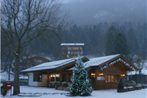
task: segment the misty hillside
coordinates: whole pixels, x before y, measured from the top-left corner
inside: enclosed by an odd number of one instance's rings
[[[26,47],[23,47],[24,43],[22,45],[21,57],[29,56],[33,55],[46,56],[56,59],[60,59],[62,54],[60,43],[85,43],[84,50],[84,55],[92,57],[94,56],[98,56],[114,54],[122,54],[128,57],[132,57],[136,55],[144,59],[147,59],[147,4],[147,0],[110,0],[112,1],[104,0],[93,0],[92,2],[89,0],[63,0],[62,2],[58,2],[54,3],[55,9],[48,14],[52,14],[44,18],[40,17],[37,19],[44,19],[49,18],[50,22],[45,20],[45,23],[40,25],[34,29],[30,31],[30,35],[25,34],[27,35],[22,39],[22,43],[26,41],[25,39],[30,38],[30,40]],[[2,61],[8,64],[12,62],[14,58],[14,52],[16,51],[17,41],[17,35],[10,34],[16,30],[13,30],[14,26],[15,25],[11,24],[12,28],[9,28],[10,23],[5,21],[8,18],[3,17],[3,25],[1,37],[2,43]],[[23,23],[27,25],[25,17],[21,17],[19,14],[19,20],[21,19],[21,24],[18,20],[17,28],[21,35],[22,31],[26,28],[21,29]],[[40,34],[35,39],[34,34]],[[12,29],[9,36],[8,32]],[[32,24],[36,23],[38,21],[34,21]],[[45,28],[44,25],[48,25]],[[23,34],[28,33],[27,31]],[[4,29],[5,26],[5,31]]]
[[[60,43],[65,42],[84,42],[85,44],[85,55],[94,55],[92,56],[101,55],[106,55],[107,45],[109,44],[107,40],[113,37],[109,33],[112,26],[116,28],[116,30],[110,32],[119,32],[123,35],[126,40],[126,46],[128,49],[128,54],[132,55],[136,55],[147,56],[147,44],[146,46],[147,38],[147,17],[146,19],[147,13],[146,14],[147,8],[147,2],[144,0],[138,1],[140,0],[132,0],[134,1],[126,0],[113,0],[109,1],[105,0],[93,0],[93,2],[92,2],[88,0],[63,0],[63,4],[62,6],[64,11],[68,14],[66,18],[69,23],[65,26],[60,28],[60,26],[59,26],[57,34],[53,32],[48,36],[43,36],[43,38],[37,39],[39,40],[36,45],[35,46],[35,42],[31,47],[35,47],[39,45],[40,45],[41,49],[32,50],[34,51],[30,53],[38,53],[53,56],[57,56],[57,58],[60,54]],[[112,46],[113,47],[108,47],[110,48],[114,47]],[[45,44],[48,43],[48,45]],[[42,40],[41,42],[40,39]],[[117,41],[119,40],[118,38]]]

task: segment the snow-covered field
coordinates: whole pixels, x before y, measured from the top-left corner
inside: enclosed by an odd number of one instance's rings
[[[31,94],[35,94],[38,96],[25,97],[27,96],[8,96],[8,95],[5,97],[3,98],[85,98],[82,96],[71,97],[65,95],[69,92],[57,90],[48,88],[38,87],[37,87],[21,86],[21,93]],[[132,91],[123,93],[117,93],[116,90],[99,90],[93,91],[91,96],[85,97],[86,98],[147,98],[147,89],[143,89],[141,90]]]

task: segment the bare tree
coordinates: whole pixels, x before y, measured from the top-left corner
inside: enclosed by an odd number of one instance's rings
[[[10,43],[6,34],[2,31],[1,34],[2,38],[1,36],[1,43],[2,41],[1,45],[2,49],[1,47],[1,69],[2,71],[6,71],[8,74],[8,80],[10,80],[10,73],[12,69],[12,66],[11,65],[13,60],[13,56],[12,51],[13,51],[13,47]]]
[[[2,3],[2,8],[1,12],[2,18],[2,24],[1,28],[4,33],[5,33],[7,38],[13,49],[14,61],[14,90],[13,94],[15,95],[20,93],[19,78],[19,72],[20,74],[19,65],[20,61],[26,48],[32,41],[45,32],[46,32],[49,30],[55,30],[58,24],[60,24],[60,23],[62,19],[58,15],[60,7],[56,0],[3,0]]]
[[[143,68],[144,68],[145,58],[141,56],[137,55],[136,55],[132,57],[132,62],[134,62],[134,65],[135,63],[138,68],[139,73],[140,75]]]

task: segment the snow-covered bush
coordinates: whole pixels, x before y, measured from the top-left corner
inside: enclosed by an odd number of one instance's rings
[[[117,90],[118,92],[123,89],[124,89],[124,79],[122,78],[121,77],[118,83]]]
[[[91,95],[92,91],[92,87],[89,81],[87,71],[85,70],[83,62],[82,63],[81,59],[77,59],[75,67],[73,71],[73,75],[71,80],[72,82],[70,89],[70,94],[73,96],[79,96],[77,95],[82,96],[87,96]]]

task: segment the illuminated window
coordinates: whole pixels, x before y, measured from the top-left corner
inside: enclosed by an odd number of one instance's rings
[[[50,77],[60,77],[60,75],[58,74],[51,74]]]
[[[50,81],[59,81],[60,79],[60,75],[58,74],[50,74],[49,79],[50,77]]]
[[[123,77],[126,75],[124,74],[119,75],[122,77]]]
[[[99,76],[103,76],[104,74],[103,73],[99,73]]]
[[[95,73],[91,73],[91,76],[95,76]]]

